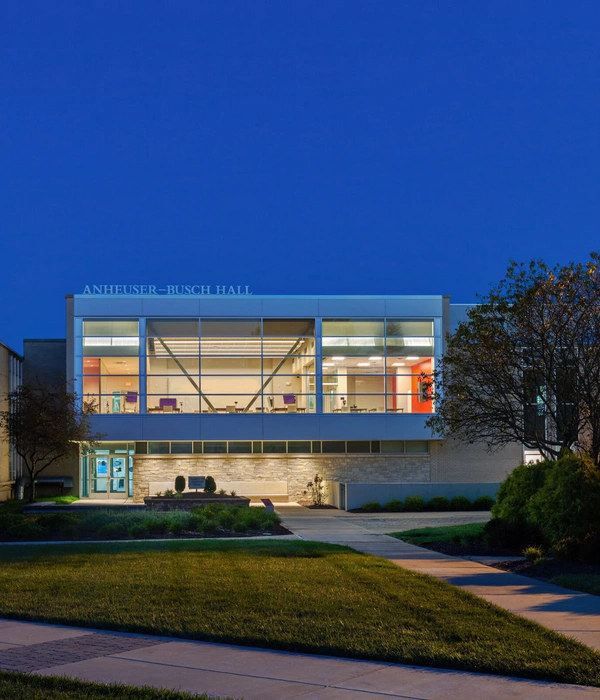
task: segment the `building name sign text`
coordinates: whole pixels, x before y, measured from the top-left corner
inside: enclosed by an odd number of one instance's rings
[[[188,295],[197,296],[220,295],[239,296],[252,294],[247,285],[243,286],[239,285],[165,285],[161,287],[154,285],[86,285],[83,291],[83,295],[170,295],[183,296]]]

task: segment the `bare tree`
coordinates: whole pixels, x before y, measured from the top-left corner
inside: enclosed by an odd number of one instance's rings
[[[515,441],[537,450],[546,458],[556,459],[565,448],[585,451],[598,463],[600,459],[600,254],[592,253],[589,262],[550,268],[541,261],[533,261],[527,265],[511,263],[505,278],[468,313],[468,320],[459,324],[455,333],[447,338],[447,346],[443,358],[429,383],[436,405],[436,414],[426,422],[435,432],[469,442],[485,443],[490,451]]]
[[[35,482],[41,473],[51,465],[78,454],[81,442],[92,448],[102,434],[91,434],[90,417],[96,410],[90,402],[80,403],[75,393],[68,391],[66,387],[51,387],[38,381],[19,387],[8,395],[8,409],[0,413],[0,426],[3,430],[9,443],[22,458],[31,483],[30,496],[31,503],[35,500]]]

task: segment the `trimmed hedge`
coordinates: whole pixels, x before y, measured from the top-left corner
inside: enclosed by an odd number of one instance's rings
[[[489,511],[494,504],[494,500],[487,495],[479,497],[472,502],[464,496],[460,495],[456,496],[451,500],[443,496],[436,496],[432,498],[426,503],[420,495],[407,497],[404,503],[399,499],[392,499],[382,506],[379,502],[373,501],[365,503],[360,510],[371,513],[384,511],[389,512],[422,512],[426,511],[437,512],[466,511]]]

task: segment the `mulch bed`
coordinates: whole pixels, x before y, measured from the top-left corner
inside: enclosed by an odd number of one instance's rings
[[[142,541],[171,539],[175,540],[184,539],[202,539],[241,538],[262,536],[266,538],[278,535],[292,535],[293,533],[284,527],[280,525],[267,532],[262,530],[249,530],[245,532],[235,532],[230,530],[218,529],[210,533],[205,533],[193,531],[183,531],[181,535],[175,535],[171,533],[149,534],[138,537],[117,537],[113,538],[83,537],[71,537],[69,538],[55,534],[43,534],[38,541],[53,542],[82,541],[91,542],[111,539],[115,541]],[[4,537],[4,539],[0,539],[0,545],[4,542],[21,542],[26,545],[28,540]]]
[[[491,556],[495,557],[500,556],[521,556],[521,551],[508,549],[492,548],[482,543],[480,544],[475,543],[471,545],[466,545],[458,543],[442,541],[424,544],[418,543],[414,543],[424,548],[452,556],[482,556]]]
[[[507,571],[527,576],[544,581],[548,581],[557,576],[578,574],[595,575],[600,576],[600,565],[593,565],[580,562],[552,559],[542,563],[537,564],[528,560],[508,561],[494,563],[494,567]]]

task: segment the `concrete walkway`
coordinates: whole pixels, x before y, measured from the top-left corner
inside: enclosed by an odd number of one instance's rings
[[[5,620],[0,620],[0,668],[107,683],[115,682],[138,686],[144,685],[253,700],[379,700],[383,697],[413,700],[479,700],[484,697],[488,700],[599,700],[600,689],[495,676],[292,653],[155,637]]]
[[[345,545],[360,551],[385,558],[402,567],[436,577],[477,595],[505,609],[534,621],[552,630],[574,638],[600,651],[600,597],[574,591],[497,569],[479,562],[440,554],[379,533],[362,518],[337,515],[335,511],[311,511],[303,508],[282,506],[277,509],[282,516],[286,527],[304,539]],[[424,524],[430,514],[422,514]],[[390,527],[386,532],[395,531]]]

